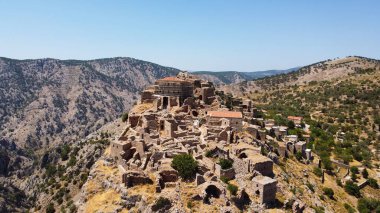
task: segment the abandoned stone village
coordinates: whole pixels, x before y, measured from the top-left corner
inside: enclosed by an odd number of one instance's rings
[[[307,135],[303,137],[306,141],[299,141],[297,135],[287,135],[287,126],[276,126],[273,120],[265,120],[260,118],[258,110],[253,106],[251,101],[232,97],[227,100],[222,91],[217,91],[211,82],[207,82],[185,72],[181,72],[176,76],[159,79],[151,86],[142,92],[140,101],[130,110],[127,122],[127,127],[117,139],[111,142],[111,154],[112,160],[118,167],[122,174],[122,181],[126,188],[138,185],[150,184],[155,186],[155,191],[162,197],[170,197],[174,194],[178,195],[178,185],[183,181],[176,170],[171,166],[172,160],[176,155],[189,154],[198,162],[198,169],[192,181],[196,184],[193,199],[208,205],[220,206],[220,210],[224,212],[233,212],[230,192],[227,188],[229,183],[236,185],[238,190],[234,194],[235,203],[248,204],[252,206],[258,206],[263,209],[276,205],[276,193],[278,189],[276,177],[273,171],[273,166],[280,158],[301,153],[305,162],[312,160],[311,150],[306,149]],[[301,123],[303,117],[289,117],[298,127]],[[228,160],[232,164],[226,167],[220,166],[220,159]],[[296,202],[296,209],[300,212],[304,206]],[[172,202],[176,202],[176,198],[171,198]]]

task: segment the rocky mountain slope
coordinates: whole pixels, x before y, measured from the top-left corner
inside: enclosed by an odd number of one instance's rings
[[[380,61],[378,60],[356,56],[333,60],[330,59],[325,61],[319,62],[303,67],[296,71],[285,74],[281,74],[262,78],[250,81],[224,86],[222,90],[241,96],[247,93],[257,92],[280,88],[285,86],[300,85],[304,85],[313,82],[328,81],[336,79],[343,78],[352,74],[359,73],[363,70],[370,69],[379,69],[380,65]]]
[[[86,165],[90,166],[101,154],[104,147],[96,139],[90,140],[82,139],[117,118],[135,103],[141,90],[153,83],[156,79],[177,74],[179,70],[131,58],[115,58],[86,61],[46,59],[30,60],[17,60],[5,58],[0,58],[0,184],[0,212],[7,212],[22,211],[33,206],[37,208],[47,208],[45,204],[49,196],[53,195],[65,205],[80,188],[80,181],[86,181]],[[83,178],[74,182],[66,182],[68,192],[58,191],[65,181],[64,174],[74,176],[83,174]],[[71,155],[81,154],[75,158],[67,157]],[[62,152],[70,152],[63,155]]]
[[[0,129],[2,137],[14,142],[19,146],[29,148],[45,147],[52,144],[56,144],[81,138],[98,129],[106,123],[113,120],[130,108],[137,99],[139,91],[151,84],[158,78],[176,74],[178,70],[173,68],[165,67],[155,64],[130,58],[115,58],[86,61],[46,59],[30,60],[16,60],[4,58],[0,58]]]
[[[225,84],[240,83],[244,81],[248,81],[260,78],[281,74],[285,74],[300,69],[297,67],[293,68],[284,70],[272,70],[262,71],[248,72],[226,71],[197,71],[193,72],[194,74],[203,76],[205,80],[211,81],[217,84]]]

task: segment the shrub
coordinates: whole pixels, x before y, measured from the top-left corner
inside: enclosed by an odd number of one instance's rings
[[[124,113],[121,118],[122,120],[122,122],[126,122],[128,119],[128,113]]]
[[[356,181],[357,180],[357,176],[356,173],[352,173],[351,176],[352,181]]]
[[[356,166],[352,166],[350,169],[351,173],[356,174],[360,173],[359,172],[358,168]]]
[[[69,145],[65,144],[65,146],[64,144],[61,150],[61,153],[60,153],[62,161],[64,161],[68,160],[70,151],[71,151],[71,149]]]
[[[352,207],[347,203],[345,203],[344,206],[346,210],[350,213],[355,213],[356,212],[354,208]]]
[[[328,170],[332,170],[333,169],[331,161],[329,157],[321,157],[321,159],[324,169]]]
[[[220,159],[219,160],[219,165],[220,165],[222,169],[227,169],[231,168],[233,163],[232,161],[227,159],[222,158]]]
[[[237,186],[232,184],[228,184],[227,189],[232,195],[236,195],[238,190],[238,187]]]
[[[334,192],[333,189],[325,187],[323,189],[324,194],[330,198],[331,200],[334,196]]]
[[[76,161],[76,157],[72,155],[70,158],[69,162],[67,164],[68,168],[69,167],[76,165],[77,159]]]
[[[380,200],[378,200],[370,198],[362,198],[358,200],[358,207],[357,207],[360,213],[378,212],[380,212]]]
[[[288,121],[287,125],[289,129],[294,129],[295,127],[295,123],[292,121]]]
[[[311,207],[314,209],[316,213],[324,213],[325,212],[324,207],[318,206],[314,206],[316,207]]]
[[[228,183],[230,180],[230,179],[224,176],[221,176],[220,178],[222,182],[226,183],[227,185]]]
[[[378,183],[376,182],[378,181],[372,178],[368,178],[368,182],[369,186],[375,189],[378,189],[379,187]]]
[[[46,168],[46,170],[45,175],[49,178],[53,176],[54,176],[57,171],[56,167],[53,165],[49,164]]]
[[[174,169],[178,171],[179,174],[182,178],[187,179],[191,177],[196,173],[198,165],[197,162],[191,155],[187,154],[180,154],[182,155],[178,155],[173,158],[171,165]]]
[[[160,197],[156,200],[156,201],[154,205],[152,206],[152,210],[155,211],[162,210],[160,209],[165,209],[171,206],[171,202],[168,198]]]
[[[336,179],[336,182],[338,186],[342,187],[343,185],[341,180],[340,179]]]
[[[356,197],[360,197],[361,196],[360,191],[360,187],[359,189],[358,185],[351,181],[347,181],[344,188],[347,193]]]
[[[212,158],[214,153],[212,150],[208,150],[208,152],[207,150],[205,156],[209,158]]]
[[[296,154],[296,159],[299,161],[303,160],[302,159],[302,152],[298,151]]]
[[[54,205],[55,204],[51,203],[47,206],[46,211],[46,213],[55,213],[55,210]]]
[[[316,176],[321,177],[322,175],[322,170],[318,167],[314,167],[313,172]]]
[[[314,187],[311,183],[307,182],[306,185],[313,193],[315,192]]]
[[[188,201],[187,204],[187,208],[192,209],[194,205],[193,204],[191,201]]]
[[[369,175],[367,170],[365,168],[362,172],[363,179],[364,178],[368,178],[368,174]]]

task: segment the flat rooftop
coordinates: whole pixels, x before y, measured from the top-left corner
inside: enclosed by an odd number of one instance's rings
[[[253,178],[252,181],[260,184],[263,185],[274,183],[278,182],[277,181],[276,179],[273,179],[269,177],[265,176],[257,176]]]
[[[273,161],[269,158],[260,154],[260,153],[255,152],[252,150],[248,150],[243,153],[246,153],[248,156],[247,157],[253,164],[258,163],[268,162],[272,162]]]

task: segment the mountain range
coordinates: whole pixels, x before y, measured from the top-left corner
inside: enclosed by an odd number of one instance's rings
[[[197,71],[191,72],[197,75],[201,75],[205,77],[205,79],[213,82],[217,84],[224,84],[239,83],[243,81],[248,81],[260,78],[276,75],[280,74],[284,74],[298,70],[301,67],[294,67],[296,68],[292,68],[283,70],[277,70],[255,71],[250,72],[230,71]]]
[[[46,183],[46,176],[51,173],[49,165],[62,161],[67,161],[67,171],[63,173],[65,177],[83,173],[76,182],[80,184],[68,183],[69,196],[75,196],[82,184],[86,181],[89,168],[101,155],[106,147],[105,138],[114,137],[109,131],[120,126],[120,122],[112,125],[104,135],[103,129],[126,112],[137,102],[140,91],[160,78],[177,74],[180,70],[136,59],[119,57],[84,61],[80,60],[38,59],[34,60],[18,60],[0,57],[0,184],[0,212],[19,211],[32,207],[34,202],[42,205],[47,198],[47,193],[41,196],[41,187],[52,190],[54,183]],[[237,72],[233,71],[219,72],[200,71],[194,73],[219,85],[218,88],[228,93],[262,102],[270,100],[264,95],[258,97],[254,94],[269,94],[273,97],[283,98],[282,92],[291,98],[290,87],[299,87],[301,91],[305,85],[311,88],[317,82],[321,92],[324,86],[322,82],[336,82],[332,85],[339,85],[337,81],[343,80],[352,81],[359,76],[376,79],[380,65],[378,60],[361,57],[348,57],[343,59],[322,61],[305,67],[285,70],[272,70],[260,72]],[[65,149],[74,150],[81,155],[66,157],[63,154]],[[97,131],[103,131],[95,136],[101,140],[95,140],[87,138]],[[373,92],[376,88],[367,88]],[[368,117],[372,123],[374,118]],[[279,99],[269,99],[274,102]],[[60,174],[58,170],[54,174]]]

